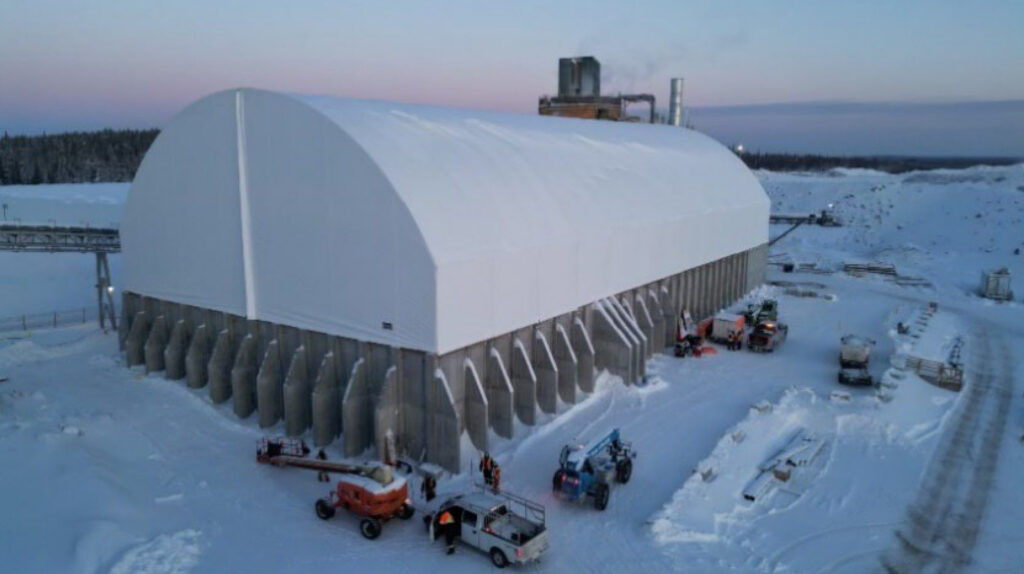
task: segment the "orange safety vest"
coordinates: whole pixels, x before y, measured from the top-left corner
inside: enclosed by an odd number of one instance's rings
[[[500,466],[495,465],[494,469],[494,473],[492,483],[493,481],[493,487],[495,490],[499,489],[500,482],[501,478],[501,473]]]
[[[444,525],[450,524],[454,522],[452,515],[447,510],[440,515],[439,524]]]

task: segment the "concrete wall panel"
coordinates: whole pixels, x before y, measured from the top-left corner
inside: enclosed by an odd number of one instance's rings
[[[149,335],[150,318],[145,311],[139,311],[134,316],[128,336],[126,337],[125,350],[127,366],[145,365],[145,353],[144,348]]]
[[[520,338],[516,337],[513,342],[513,346],[511,370],[511,380],[514,391],[515,412],[520,421],[531,426],[536,423],[537,393],[537,376],[531,364],[529,352]]]
[[[251,335],[245,335],[240,344],[230,374],[234,413],[240,418],[246,418],[257,409],[257,359],[255,338]]]
[[[685,296],[686,302],[685,307],[681,310],[686,310],[690,311],[692,317],[696,318],[700,318],[699,299],[700,288],[699,285],[699,269],[690,269],[685,272],[686,291]]]
[[[705,316],[712,316],[716,313],[718,305],[718,295],[717,290],[718,284],[716,262],[714,261],[708,264],[706,287],[706,301],[707,307],[705,312]]]
[[[719,259],[714,262],[714,270],[712,291],[714,295],[714,313],[716,314],[721,311],[725,301],[724,283],[725,279],[724,270],[724,259]]]
[[[314,382],[312,394],[312,420],[314,445],[320,448],[329,444],[338,436],[340,430],[341,404],[333,353],[326,353],[321,361]]]
[[[623,310],[618,298],[613,297],[604,300],[606,306],[612,319],[617,322],[619,328],[630,340],[632,345],[631,362],[631,376],[626,380],[627,384],[634,384],[640,381],[643,376],[646,357],[647,340],[634,320]]]
[[[130,329],[128,303],[131,294],[125,293],[122,296],[117,325],[118,346],[119,352],[124,352],[129,329]]]
[[[344,454],[348,457],[358,456],[372,444],[373,424],[373,413],[364,360],[360,359],[353,365],[342,400],[342,435],[344,443]]]
[[[536,330],[535,335],[535,349],[533,365],[537,378],[537,403],[541,410],[547,413],[557,413],[559,375],[558,368],[546,336],[542,330]]]
[[[464,362],[467,357],[466,349],[459,349],[438,358],[438,367],[445,373],[445,380],[449,390],[452,394],[456,408],[459,413],[465,413],[465,398],[466,394],[465,383]],[[460,417],[460,423],[465,423],[464,417]],[[460,429],[461,432],[466,429]]]
[[[426,353],[404,349],[400,352],[399,371],[399,381],[401,405],[400,447],[418,461],[426,454],[426,419],[428,375],[432,370],[427,367],[428,359]]]
[[[620,328],[603,302],[594,303],[594,328],[595,368],[607,370],[612,374],[620,377],[629,384],[633,371],[633,357],[634,351],[632,341]]]
[[[218,333],[207,368],[210,395],[211,401],[217,404],[222,403],[231,398],[232,392],[231,371],[234,364],[234,356],[232,352],[232,333],[225,328]]]
[[[574,321],[571,338],[574,352],[578,362],[577,375],[577,383],[582,392],[593,393],[596,375],[595,362],[595,348],[589,333],[581,318],[577,317]]]
[[[428,393],[430,402],[427,414],[428,425],[427,438],[427,460],[440,465],[453,473],[460,471],[460,422],[454,399],[449,388],[443,371],[435,368],[430,391]]]
[[[511,438],[514,432],[514,392],[512,384],[500,352],[497,348],[491,348],[486,375],[486,390],[488,402],[488,415],[491,426],[498,435],[507,438]]]
[[[284,400],[283,379],[281,373],[281,358],[278,340],[274,339],[269,342],[259,368],[256,379],[257,403],[260,427],[265,428],[273,426],[282,419],[284,412]],[[238,403],[239,389],[236,385],[235,390],[236,405]],[[232,374],[234,384],[236,371],[240,368],[236,365],[236,370]],[[247,346],[243,342],[243,349]],[[240,349],[239,357],[243,353]]]
[[[749,251],[748,270],[748,285],[747,292],[764,283],[766,274],[767,254],[768,249],[766,244],[754,248]]]
[[[710,264],[701,266],[699,274],[700,278],[699,295],[700,318],[705,318],[712,315],[714,306],[712,290],[713,290],[713,283],[711,277],[712,269]]]
[[[664,352],[670,341],[666,334],[666,325],[665,314],[662,308],[661,301],[657,296],[657,284],[646,291],[647,303],[647,308],[653,323],[651,346],[659,353]]]
[[[153,322],[144,347],[145,369],[147,374],[164,370],[164,356],[163,352],[167,345],[167,336],[168,330],[166,317],[161,313]]]
[[[749,292],[748,285],[749,280],[748,275],[748,269],[749,251],[745,251],[741,253],[740,263],[741,287],[741,291],[743,295]]]
[[[208,372],[207,368],[210,356],[210,342],[211,338],[207,326],[204,324],[197,327],[194,332],[188,347],[185,358],[185,366],[187,385],[191,388],[200,388],[206,385],[208,381]]]
[[[578,360],[573,349],[569,333],[563,323],[556,324],[553,352],[558,369],[558,394],[562,401],[568,404],[573,404],[577,402],[578,377]]]
[[[740,264],[741,254],[735,254],[730,257],[731,261],[731,274],[732,278],[731,285],[731,295],[730,300],[734,301],[740,298],[743,294],[742,284],[741,281],[742,275],[740,269]]]
[[[185,320],[180,318],[175,324],[171,332],[170,338],[163,352],[163,356],[165,369],[165,377],[169,380],[180,380],[184,378],[186,374],[185,361],[186,350],[189,343],[189,338]]]
[[[678,326],[678,319],[682,307],[676,308],[665,285],[658,288],[657,294],[662,304],[661,308],[663,319],[664,339],[670,344],[674,343]]]
[[[721,281],[718,291],[719,293],[719,310],[723,309],[729,305],[732,301],[729,288],[729,261],[727,257],[720,259]]]
[[[465,423],[466,431],[477,450],[488,451],[489,421],[489,403],[481,379],[472,359],[466,358],[464,363],[466,387],[465,414]]]
[[[635,296],[634,313],[636,322],[646,339],[646,355],[645,359],[649,359],[655,351],[660,352],[664,349],[660,337],[660,332],[657,341],[655,339],[656,334],[655,323],[646,301],[643,295],[638,294]]]
[[[505,334],[495,338],[490,341],[490,349],[488,353],[488,372],[485,376],[485,379],[490,376],[489,369],[491,365],[490,355],[497,352],[501,360],[502,365],[507,369],[511,364],[513,343],[512,342],[513,338],[511,334]]]
[[[398,366],[393,366],[385,372],[376,406],[374,410],[374,438],[379,458],[387,462],[394,462],[398,456],[397,443],[400,427],[400,421],[401,403],[399,395]]]
[[[312,390],[308,379],[307,356],[305,347],[300,346],[293,352],[284,383],[284,407],[285,431],[288,436],[298,436],[302,434],[310,427],[312,416],[311,412]]]

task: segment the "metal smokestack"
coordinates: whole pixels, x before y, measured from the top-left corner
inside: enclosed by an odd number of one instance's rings
[[[682,119],[683,110],[682,106],[683,90],[683,78],[672,78],[670,82],[670,97],[669,120],[669,124],[678,127],[682,127]]]

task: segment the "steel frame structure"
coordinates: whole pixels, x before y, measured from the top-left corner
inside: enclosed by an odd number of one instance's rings
[[[73,226],[27,225],[0,225],[0,251],[60,253],[94,253],[96,257],[96,284],[100,326],[105,330],[108,319],[113,330],[117,328],[110,269],[107,254],[121,252],[119,230],[111,228],[97,228]]]

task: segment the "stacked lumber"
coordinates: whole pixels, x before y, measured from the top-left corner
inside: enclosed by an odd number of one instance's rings
[[[801,428],[794,434],[783,448],[758,466],[758,473],[743,490],[743,498],[752,502],[765,495],[776,482],[787,482],[791,479],[794,472],[812,464],[823,450],[827,440],[805,429]]]

